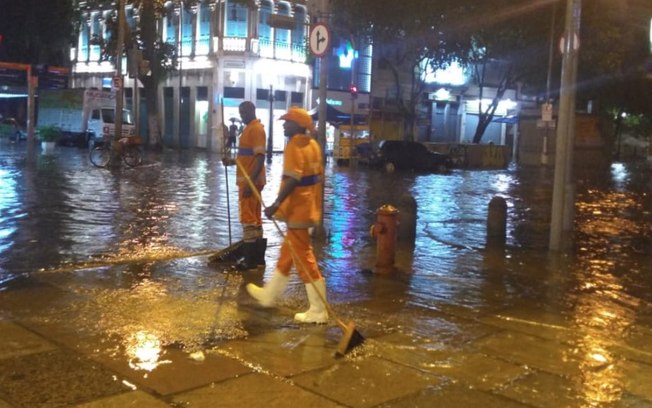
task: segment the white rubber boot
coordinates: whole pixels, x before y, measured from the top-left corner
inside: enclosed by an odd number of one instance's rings
[[[280,271],[276,269],[271,278],[262,288],[251,283],[247,284],[246,288],[248,293],[259,302],[260,305],[264,307],[273,307],[278,296],[282,294],[288,284],[289,276],[283,275]]]
[[[308,283],[305,285],[310,305],[309,309],[305,312],[295,314],[294,320],[301,323],[310,323],[325,324],[328,320],[328,312],[326,306],[321,298],[326,299],[326,287],[324,279],[320,279],[313,282],[315,284]],[[323,295],[320,298],[319,294]]]

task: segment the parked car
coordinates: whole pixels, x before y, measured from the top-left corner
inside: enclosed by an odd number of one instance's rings
[[[27,133],[25,127],[20,124],[15,118],[10,118],[0,118],[0,137],[8,137],[11,141],[20,140],[27,140]]]
[[[423,144],[419,142],[390,140],[384,140],[370,146],[367,152],[366,162],[371,166],[384,168],[388,171],[401,170],[411,170],[421,172],[445,172],[452,168],[453,164],[450,156],[446,154],[431,151]]]

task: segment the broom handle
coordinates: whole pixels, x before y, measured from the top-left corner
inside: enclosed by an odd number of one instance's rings
[[[228,177],[228,169],[226,163],[224,163],[225,177],[226,190],[227,208],[228,228],[229,238],[229,245],[232,245],[231,216],[230,211],[229,184]],[[221,104],[222,130],[223,131],[226,126],[224,120],[224,100],[222,97]],[[228,154],[225,148],[225,154],[223,160],[227,155],[230,156],[230,149]],[[223,135],[223,139],[226,140],[226,135]]]
[[[231,220],[230,205],[229,190],[228,169],[226,164],[224,164],[225,178],[226,191],[227,211],[228,227],[229,241],[229,245],[232,245],[232,241]]]
[[[286,236],[274,218],[271,219],[274,225],[283,239],[283,240],[288,242],[288,245],[293,258],[296,260],[307,277],[309,282],[325,306],[330,316],[342,327],[347,327],[345,323],[339,319],[328,302],[327,302],[325,297],[317,288],[311,275],[307,271],[303,262],[296,252],[292,244],[291,240],[287,239]],[[235,160],[237,166],[243,175],[253,193],[264,208],[268,208],[263,201],[259,191],[255,186],[247,173],[240,163],[238,159]]]

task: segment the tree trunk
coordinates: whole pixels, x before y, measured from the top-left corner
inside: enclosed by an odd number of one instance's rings
[[[140,23],[141,37],[143,44],[143,56],[149,63],[149,72],[140,72],[139,78],[143,85],[147,107],[148,123],[148,147],[156,149],[161,149],[163,145],[162,140],[161,123],[159,109],[158,90],[158,86],[165,74],[161,61],[161,56],[157,54],[157,40],[158,42],[157,19],[154,2],[149,1],[141,2],[141,19]]]
[[[484,112],[479,109],[479,114],[478,123],[472,142],[475,144],[479,144],[486,130],[493,119],[499,103],[502,99],[511,81],[511,67],[506,69],[506,70],[496,90],[496,93],[491,103]],[[480,101],[482,99],[484,84],[484,75],[485,67],[483,63],[483,70],[482,79],[479,83],[480,89]]]
[[[143,80],[140,81],[143,83],[147,107],[148,125],[148,146],[153,149],[162,149],[163,145],[162,140],[161,124],[158,101],[158,90],[157,88],[158,82],[151,77],[147,77]]]

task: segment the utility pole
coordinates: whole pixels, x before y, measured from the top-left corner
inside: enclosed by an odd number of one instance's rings
[[[182,90],[183,88],[183,68],[182,64],[183,52],[183,22],[184,4],[183,0],[179,0],[178,28],[178,33],[177,38],[178,46],[177,50],[178,54],[178,66],[179,70],[178,85],[178,95],[179,105],[177,109],[178,111],[178,118],[177,129],[178,135],[177,142],[180,147],[182,144],[182,130],[183,132],[182,123],[182,107],[184,103]]]
[[[38,78],[33,71],[33,67],[30,65],[27,71],[27,84],[28,88],[27,111],[27,135],[28,157],[33,157],[34,150],[35,132],[35,96],[38,85]]]
[[[112,162],[114,166],[119,166],[121,161],[117,158],[120,152],[120,145],[118,141],[121,137],[122,131],[122,122],[124,87],[122,73],[122,61],[125,32],[125,0],[119,0],[118,9],[118,33],[115,66],[114,86],[116,87],[116,100],[114,116],[115,128],[114,143],[111,144],[112,148]]]
[[[573,169],[573,160],[575,117],[575,104],[577,67],[579,43],[579,34],[581,11],[581,0],[567,0],[567,5],[564,38],[562,44],[563,59],[562,64],[560,98],[556,143],[555,166],[549,246],[550,251],[559,251],[563,249],[563,236],[571,237],[573,227],[575,196]]]

